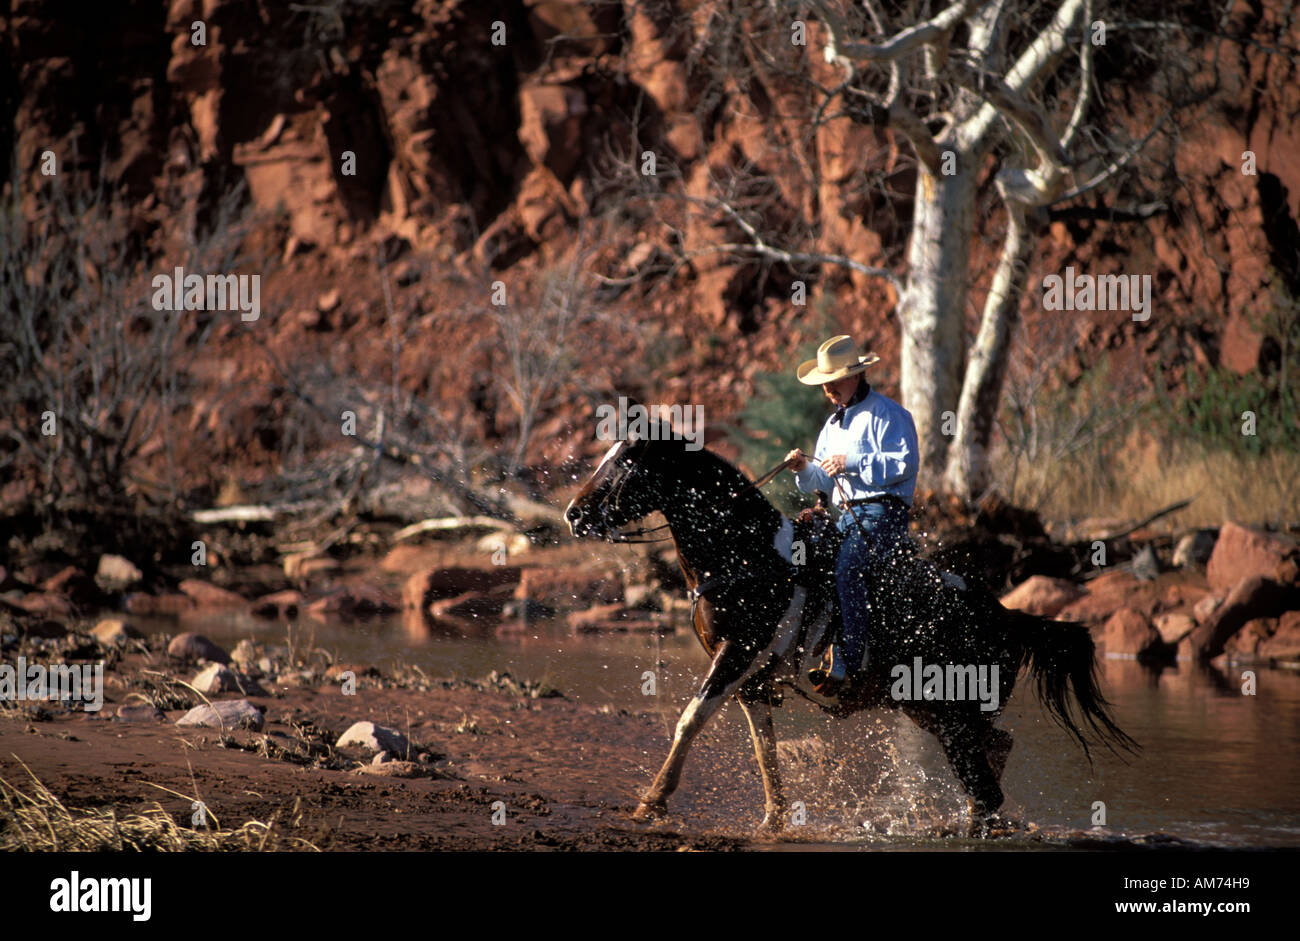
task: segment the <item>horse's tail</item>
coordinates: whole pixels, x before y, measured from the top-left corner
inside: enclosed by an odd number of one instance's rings
[[[1086,626],[1077,622],[1061,621],[1015,611],[1006,611],[1024,651],[1022,663],[1036,683],[1038,697],[1054,720],[1080,744],[1090,764],[1092,760],[1088,741],[1080,727],[1086,724],[1097,739],[1115,754],[1117,748],[1133,753],[1141,747],[1117,725],[1109,711],[1110,705],[1100,691],[1095,645]],[[1079,717],[1077,725],[1069,697],[1071,689]]]

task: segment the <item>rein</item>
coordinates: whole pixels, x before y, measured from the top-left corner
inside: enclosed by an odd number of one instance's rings
[[[642,536],[669,528],[666,523],[655,527],[642,527],[632,530],[610,530],[611,536],[618,536],[623,538],[611,538],[610,542],[637,544],[668,542],[672,538],[627,538]],[[729,497],[732,503],[751,491],[756,491],[767,484],[791,464],[791,460],[786,459]],[[599,505],[603,517],[611,498],[616,506],[617,499],[631,474],[630,470],[609,493],[601,501]]]

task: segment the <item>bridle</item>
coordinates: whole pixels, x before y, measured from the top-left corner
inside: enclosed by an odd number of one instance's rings
[[[608,518],[609,510],[618,508],[623,489],[639,467],[638,463],[634,461],[629,463],[625,472],[599,501],[596,507],[609,542],[632,544],[655,543],[671,541],[671,537],[660,537],[643,539],[629,537],[637,537],[668,528],[668,524],[648,528],[644,527],[632,530],[620,530],[610,524]]]

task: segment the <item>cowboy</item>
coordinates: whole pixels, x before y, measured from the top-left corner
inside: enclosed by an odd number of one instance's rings
[[[822,428],[812,458],[796,448],[786,455],[800,491],[832,493],[832,502],[843,511],[836,525],[844,537],[837,557],[836,580],[843,622],[842,640],[831,647],[831,664],[818,689],[832,696],[852,677],[863,672],[867,661],[867,640],[870,621],[869,582],[875,562],[905,538],[919,464],[917,438],[913,416],[899,404],[874,390],[865,379],[865,371],[880,360],[877,355],[858,356],[852,337],[841,334],[822,343],[815,358],[798,366],[797,379],[808,385],[820,385],[835,409]]]

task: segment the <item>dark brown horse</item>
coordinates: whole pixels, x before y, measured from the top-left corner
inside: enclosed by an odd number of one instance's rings
[[[679,719],[667,759],[635,811],[641,821],[665,813],[694,737],[729,697],[735,696],[747,719],[766,792],[764,828],[780,830],[786,813],[771,711],[788,687],[839,717],[870,707],[899,708],[941,742],[949,763],[970,798],[973,833],[986,828],[1005,799],[999,782],[1013,741],[1010,735],[992,725],[1009,699],[1021,667],[1027,668],[1049,713],[1088,752],[1088,742],[1071,714],[1071,693],[1081,719],[1101,742],[1130,750],[1135,744],[1113,723],[1097,685],[1094,645],[1085,626],[1009,611],[987,592],[938,571],[909,548],[882,560],[872,595],[873,624],[866,675],[840,699],[826,699],[812,690],[807,673],[839,623],[834,584],[834,550],[790,546],[804,538],[736,468],[709,451],[689,449],[663,429],[649,439],[617,441],[565,513],[574,536],[629,542],[648,530],[623,532],[621,528],[658,510],[665,516],[695,605],[693,628],[712,662],[703,683]],[[923,665],[941,678],[972,679],[978,666],[993,680],[980,698],[972,695],[973,682],[957,691],[936,684],[914,698],[912,680],[901,681],[901,668]]]

